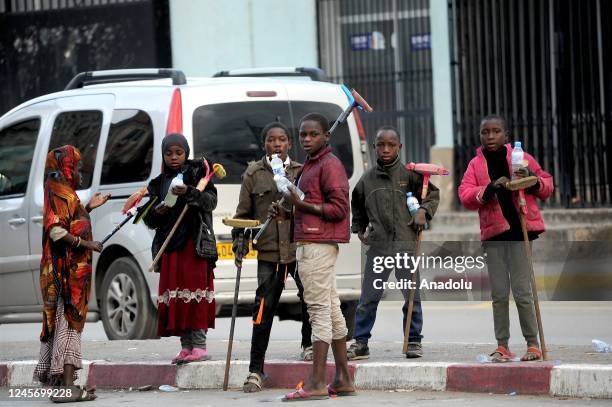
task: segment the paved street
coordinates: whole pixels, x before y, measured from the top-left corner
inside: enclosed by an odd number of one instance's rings
[[[490,352],[494,342],[490,303],[442,302],[425,302],[424,307],[425,320],[424,331],[425,361],[462,362],[473,362],[478,354]],[[542,309],[545,333],[550,352],[550,359],[568,363],[579,363],[612,364],[612,353],[604,354],[592,353],[590,340],[597,338],[612,343],[612,302],[542,302]],[[102,328],[102,323],[87,323],[83,337],[83,353],[86,360],[132,361],[166,361],[172,358],[179,347],[178,338],[163,338],[159,340],[133,341],[108,341]],[[381,302],[370,346],[371,360],[405,360],[399,351],[401,347],[401,328],[398,324],[401,319],[401,303],[391,302]],[[40,323],[0,325],[0,360],[33,360],[38,358]],[[268,353],[268,359],[296,360],[299,353],[299,340],[300,324],[294,321],[276,321],[272,331],[271,343]],[[230,318],[218,318],[216,329],[210,331],[208,347],[213,360],[224,360],[227,346]],[[251,325],[250,318],[242,317],[237,319],[233,359],[248,360],[250,347]],[[511,321],[512,333],[511,346],[517,352],[523,352],[524,348],[516,311],[512,305]]]
[[[564,345],[590,345],[591,339],[598,338],[612,343],[612,302],[541,302],[545,334],[548,343]],[[424,315],[424,342],[443,342],[490,343],[494,342],[491,306],[489,302],[449,302],[429,301],[423,303]],[[379,306],[376,323],[372,333],[374,341],[401,341],[401,303],[384,301]],[[40,323],[28,323],[26,324],[10,324],[0,325],[0,342],[36,340],[40,332]],[[293,321],[280,321],[276,318],[270,340],[299,340],[300,323]],[[101,322],[86,324],[83,336],[83,341],[106,341],[106,337]],[[239,317],[236,322],[235,339],[241,341],[250,341],[252,323],[248,317]],[[216,328],[209,331],[209,340],[224,340],[228,337],[230,318],[217,318]],[[516,308],[511,303],[511,341],[522,341]],[[0,356],[5,353],[2,349]]]
[[[498,407],[509,406],[553,406],[557,407],[582,406],[609,406],[611,400],[554,398],[543,396],[500,395],[442,392],[402,391],[362,391],[355,397],[336,398],[324,401],[312,401],[302,405],[339,406],[373,406],[377,405],[396,406],[413,405],[426,406],[439,406],[443,403],[449,403],[453,406],[461,407],[466,406],[489,406],[494,405]],[[93,404],[88,404],[96,407],[126,405],[145,405],[149,407],[166,406],[199,406],[203,407],[223,405],[225,407],[255,405],[280,405],[287,406],[279,400],[284,394],[282,390],[266,390],[257,394],[247,394],[237,391],[183,391],[168,393],[157,391],[140,392],[136,391],[100,391],[98,399]],[[46,404],[44,400],[16,402],[8,399],[7,390],[3,388],[0,392],[0,406],[40,406]]]

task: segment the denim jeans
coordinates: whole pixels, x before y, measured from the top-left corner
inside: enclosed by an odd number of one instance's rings
[[[366,255],[366,263],[362,283],[360,300],[356,310],[355,327],[355,340],[363,343],[367,343],[371,336],[371,331],[374,325],[376,318],[377,308],[382,296],[384,290],[374,288],[374,280],[380,279],[385,283],[388,279],[393,268],[385,268],[379,273],[374,273],[374,258],[383,254],[370,247]],[[409,341],[420,343],[423,337],[421,334],[423,322],[423,318],[419,292],[418,287],[420,280],[417,271],[417,290],[416,290],[409,336]],[[403,339],[406,323],[408,290],[401,290],[405,301],[402,308],[403,314],[403,322],[401,326],[401,334]],[[410,270],[404,269],[395,269],[396,280],[407,279],[411,279],[411,275]]]

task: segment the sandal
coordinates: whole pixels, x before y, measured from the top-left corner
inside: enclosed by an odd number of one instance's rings
[[[291,393],[286,394],[280,401],[287,402],[299,401],[318,400],[324,400],[329,398],[329,394],[323,394],[319,395],[315,394],[311,394],[306,391],[302,388],[299,389]]]
[[[340,390],[336,390],[330,383],[327,387],[328,393],[329,396],[333,398],[334,397],[354,396],[358,395],[357,394],[355,390],[348,391]]]
[[[534,361],[541,360],[542,356],[542,353],[540,349],[536,347],[530,346],[532,347],[528,347],[526,352],[524,356],[522,358],[521,356],[521,361]]]
[[[97,397],[94,393],[96,388],[90,388],[90,392],[88,389],[82,388],[79,386],[69,386],[67,387],[62,387],[59,389],[65,389],[65,393],[61,396],[53,396],[50,398],[52,402],[57,403],[66,403],[88,401],[94,401]]]
[[[248,393],[254,392],[258,392],[262,390],[264,382],[264,378],[259,374],[255,372],[250,372],[247,378],[243,384],[243,392]]]
[[[301,353],[300,358],[300,359],[304,361],[312,361],[313,359],[313,350],[312,346],[307,346],[309,347],[305,347]]]
[[[191,350],[186,348],[182,348],[180,352],[172,359],[171,364],[178,364],[183,363],[184,358],[191,354]]]
[[[511,352],[506,347],[499,345],[494,352],[490,354],[492,363],[493,362],[500,363],[508,362],[512,360],[516,355],[515,354]]]
[[[178,363],[185,364],[193,362],[206,361],[211,359],[207,351],[207,349],[201,348],[196,348],[194,347],[189,355],[186,356]]]

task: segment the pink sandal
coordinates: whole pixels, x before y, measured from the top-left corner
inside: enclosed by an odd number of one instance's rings
[[[207,350],[202,348],[193,348],[193,349],[190,354],[183,358],[183,363],[188,363],[192,362],[205,361],[210,359],[210,355],[209,357]]]
[[[191,352],[192,351],[186,348],[182,348],[180,352],[176,355],[176,357],[172,359],[171,363],[174,364],[182,363],[185,357],[189,355]]]

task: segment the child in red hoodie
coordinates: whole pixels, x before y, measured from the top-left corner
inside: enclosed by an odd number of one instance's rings
[[[527,361],[541,359],[541,353],[537,337],[537,327],[530,283],[530,267],[522,245],[523,236],[519,217],[517,196],[503,187],[512,177],[511,160],[512,146],[507,144],[509,134],[504,117],[493,115],[484,118],[481,123],[480,134],[481,147],[477,149],[477,156],[471,160],[465,173],[458,191],[460,200],[466,209],[479,211],[481,238],[486,252],[492,299],[495,334],[498,346],[491,355],[494,361],[508,361],[515,356],[508,348],[509,335],[509,294],[511,288],[518,311],[521,329],[527,343],[527,351],[521,360]],[[525,191],[527,210],[526,221],[529,240],[534,240],[546,229],[535,198],[546,200],[553,192],[553,180],[551,175],[544,171],[532,156],[525,153],[524,158],[529,165],[525,168],[515,171],[514,175],[518,177],[533,175],[538,177],[538,183]]]

